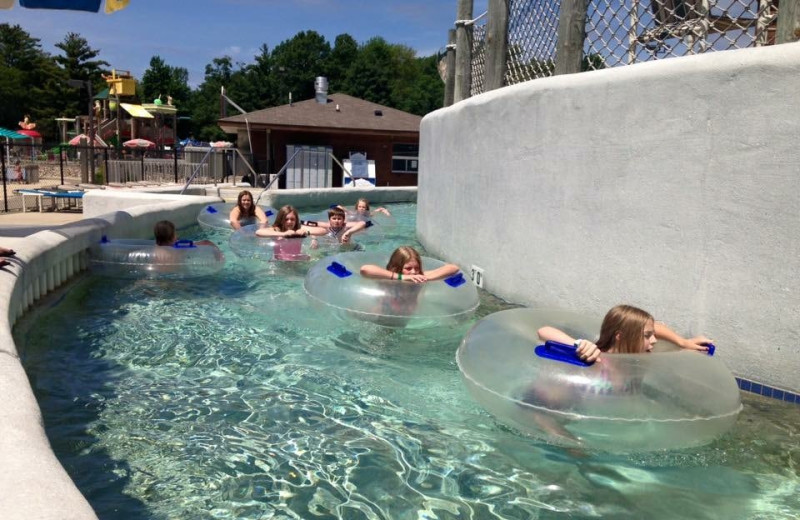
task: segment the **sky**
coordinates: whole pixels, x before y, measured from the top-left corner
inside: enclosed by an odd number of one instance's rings
[[[100,50],[98,58],[108,62],[112,68],[129,71],[139,79],[148,67],[152,56],[158,55],[170,66],[183,67],[188,70],[190,86],[195,87],[203,81],[205,68],[215,57],[230,56],[235,62],[252,63],[261,46],[266,44],[270,51],[278,44],[305,30],[317,30],[332,46],[337,35],[347,33],[361,44],[378,35],[393,44],[403,44],[415,50],[418,56],[428,56],[442,50],[447,42],[447,33],[456,19],[457,0],[170,0],[131,0],[127,8],[108,15],[104,14],[102,5],[99,13],[23,8],[16,5],[12,10],[0,10],[0,23],[18,24],[33,37],[39,39],[43,50],[54,55],[61,52],[54,46],[70,32],[81,34],[93,49]],[[486,10],[487,0],[475,0],[473,13],[475,18]]]

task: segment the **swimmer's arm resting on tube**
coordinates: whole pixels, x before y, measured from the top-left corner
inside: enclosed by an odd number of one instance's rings
[[[713,342],[710,339],[702,335],[690,338],[684,338],[675,332],[662,322],[655,321],[655,335],[658,340],[664,340],[672,343],[684,349],[700,351],[704,352],[708,351],[708,344]]]
[[[547,326],[541,328],[537,331],[539,338],[543,341],[553,341],[570,345],[575,344],[576,340],[562,331],[553,327]],[[596,361],[600,356],[601,352],[594,343],[587,340],[581,339],[579,344],[576,349],[576,355],[582,360],[589,363]]]

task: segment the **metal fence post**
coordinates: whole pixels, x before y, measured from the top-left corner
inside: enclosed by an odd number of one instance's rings
[[[459,0],[458,4],[456,26],[456,62],[455,73],[454,102],[469,98],[471,86],[472,50],[472,32],[473,0]]]
[[[3,192],[4,196],[4,211],[8,213],[8,205],[7,182],[7,173],[6,168],[5,153],[0,153],[0,161],[2,169]],[[24,203],[24,197],[23,199],[23,205]]]
[[[61,183],[63,186],[64,182],[64,162],[63,149],[62,145],[59,144],[58,149],[59,154],[60,174]]]
[[[107,185],[108,183],[109,171],[109,165],[108,148],[104,148],[104,178],[102,183]]]
[[[178,151],[177,147],[173,146],[173,156],[174,160],[173,163],[174,177],[174,181],[177,185],[178,181]]]

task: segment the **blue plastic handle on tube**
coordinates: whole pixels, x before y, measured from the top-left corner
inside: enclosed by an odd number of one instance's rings
[[[179,249],[185,249],[192,248],[196,247],[193,241],[191,240],[178,240],[173,246],[174,248]]]
[[[218,212],[218,210],[212,206],[207,206],[206,211],[209,213],[213,214]]]
[[[336,276],[340,278],[345,278],[352,275],[352,272],[348,271],[345,266],[339,263],[334,261],[326,268],[329,272]]]
[[[588,363],[580,359],[577,355],[575,346],[553,341],[546,341],[544,345],[537,346],[534,350],[535,354],[540,357],[562,362],[584,367],[592,365],[594,363]]]
[[[712,356],[714,355],[716,347],[715,346],[713,343],[707,343],[706,345],[708,348],[707,355]]]
[[[466,283],[463,273],[459,272],[445,279],[444,278],[444,282],[451,287],[456,288]]]

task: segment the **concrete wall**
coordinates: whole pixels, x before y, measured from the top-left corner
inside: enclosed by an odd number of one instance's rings
[[[468,269],[474,264],[485,269],[485,288],[507,300],[532,306],[561,307],[600,316],[614,304],[625,302],[643,307],[684,334],[706,333],[719,345],[718,354],[737,375],[795,391],[799,391],[800,288],[796,282],[800,266],[800,193],[797,173],[800,166],[800,43],[666,60],[602,71],[537,80],[481,95],[428,115],[422,122],[418,232],[427,249]]]

